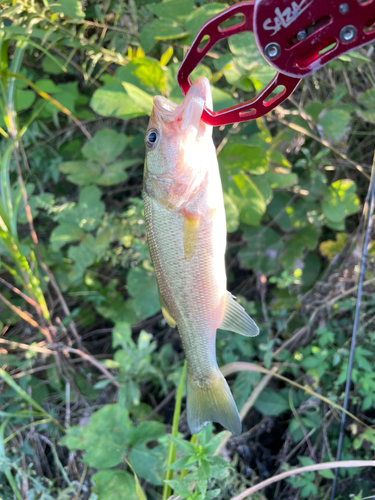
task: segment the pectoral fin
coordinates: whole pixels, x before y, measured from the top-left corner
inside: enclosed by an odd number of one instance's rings
[[[176,323],[169,311],[164,299],[159,291],[159,299],[163,316],[165,320],[170,327],[174,328],[176,327]]]
[[[242,335],[251,337],[259,335],[259,329],[255,323],[249,315],[245,311],[243,307],[237,302],[235,298],[231,293],[227,291],[226,294],[226,304],[224,316],[220,325],[219,328],[231,331]]]
[[[183,231],[183,241],[185,254],[185,258],[188,262],[193,256],[197,247],[200,223],[201,217],[192,216],[189,214],[184,214]]]

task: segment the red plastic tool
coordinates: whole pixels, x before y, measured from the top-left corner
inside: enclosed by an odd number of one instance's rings
[[[299,0],[295,1],[287,0],[262,0],[256,2],[254,13],[254,33],[259,49],[268,62],[279,71],[290,76],[301,78],[310,75],[322,66],[348,51],[370,42],[375,39],[375,0],[351,0],[347,1],[327,0]]]
[[[201,29],[198,33],[179,69],[177,79],[182,92],[185,96],[191,84],[189,76],[194,69],[212,47],[216,43],[223,39],[245,31],[253,31],[254,6],[254,2],[242,2],[229,8],[208,21]],[[271,82],[256,98],[249,101],[218,112],[214,112],[206,108],[202,114],[202,118],[205,123],[212,125],[217,126],[254,119],[264,115],[287,98],[293,92],[300,80],[280,73],[278,73]],[[243,14],[244,20],[238,24],[225,29],[221,28],[221,24],[238,14]],[[267,102],[267,99],[274,90],[280,85],[285,88],[277,95]],[[200,48],[201,42],[207,39],[206,44]]]
[[[286,99],[295,89],[301,78],[311,74],[325,64],[348,51],[375,40],[375,0],[350,0],[346,1],[330,0],[255,0],[236,4],[211,19],[201,28],[180,67],[177,78],[180,87],[185,96],[191,84],[189,75],[213,46],[220,40],[245,31],[254,31],[258,48],[268,63],[272,65],[278,72],[268,86],[252,100],[218,112],[205,109],[202,118],[206,123],[216,126],[255,119],[266,114]],[[227,28],[222,26],[224,22],[240,13],[244,16],[241,22]],[[272,98],[272,93],[279,85],[283,89]]]

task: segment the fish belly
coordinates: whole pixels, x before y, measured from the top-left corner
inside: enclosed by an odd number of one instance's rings
[[[226,242],[226,223],[221,191],[216,192],[216,206],[212,203],[206,207],[200,206],[202,217],[199,227],[197,244],[193,255],[188,261],[185,254],[183,235],[184,214],[168,210],[154,200],[144,190],[144,204],[148,241],[159,289],[169,311],[176,323],[181,337],[190,372],[198,380],[209,376],[216,364],[215,346],[216,330],[219,326],[224,312],[226,288],[226,279],[224,255]]]

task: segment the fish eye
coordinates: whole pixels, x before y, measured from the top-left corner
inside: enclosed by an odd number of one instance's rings
[[[147,148],[154,148],[158,140],[159,133],[158,132],[156,129],[150,129],[146,134],[145,140]]]

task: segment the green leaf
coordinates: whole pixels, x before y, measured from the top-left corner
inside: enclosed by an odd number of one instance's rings
[[[333,470],[328,469],[326,470],[322,470],[318,471],[318,474],[323,477],[327,479],[334,479],[334,475],[332,471]]]
[[[61,438],[59,442],[60,446],[64,446],[68,447],[70,451],[74,451],[80,449],[85,449],[86,442],[82,435],[83,426],[73,426],[68,428],[66,434]]]
[[[235,103],[235,101],[231,95],[223,90],[216,87],[211,87],[211,89],[213,101],[214,110],[216,111],[224,109],[233,106]]]
[[[128,119],[142,116],[145,114],[131,98],[126,92],[124,88],[121,84],[116,85],[110,85],[100,88],[95,91],[91,100],[90,105],[95,112],[102,116],[110,116],[122,119]]]
[[[289,187],[297,183],[298,179],[298,174],[290,173],[286,170],[281,168],[274,169],[270,169],[265,172],[264,177],[265,181],[267,182],[271,189],[284,189]]]
[[[219,155],[218,159],[221,165],[231,173],[236,173],[236,170],[243,170],[248,171],[253,174],[261,174],[265,172],[267,168],[268,162],[267,158],[264,156],[261,148],[238,143],[239,144],[231,144],[224,148]]]
[[[84,234],[84,233],[76,224],[72,223],[62,223],[56,228],[52,231],[51,235],[50,240],[52,251],[56,252],[57,251],[66,244],[69,243],[80,240]]]
[[[100,223],[101,218],[105,211],[104,203],[101,200],[102,192],[95,186],[88,186],[80,189],[79,202],[73,211],[73,215],[79,226],[86,231],[91,231],[97,228]]]
[[[85,144],[82,149],[82,153],[87,159],[102,163],[111,163],[124,151],[127,145],[128,141],[127,137],[123,134],[118,133],[114,130],[104,129],[99,131],[94,135],[93,139]]]
[[[324,134],[326,138],[336,142],[340,141],[347,132],[348,126],[351,120],[351,114],[343,110],[337,109],[331,109],[325,113],[323,117],[319,120],[318,124],[323,128]]]
[[[235,382],[233,386],[233,394],[236,404],[238,408],[242,408],[244,404],[250,395],[254,387],[260,380],[259,374],[255,372],[239,372],[236,377]]]
[[[122,459],[121,453],[126,454],[127,448],[131,438],[131,434],[133,430],[133,426],[129,418],[127,411],[118,404],[108,404],[92,415],[89,425],[84,428],[82,433],[85,444],[83,449],[87,452],[84,456],[83,461],[93,467],[100,468],[113,467],[121,463]]]
[[[247,243],[246,248],[241,248],[240,253],[241,262],[247,267],[256,271],[260,270],[266,274],[277,271],[280,266],[280,254],[283,248],[283,242],[279,235],[274,229],[263,226],[257,227],[244,227],[243,238]]]
[[[129,456],[129,460],[137,475],[145,479],[155,486],[160,486],[163,484],[163,480],[165,468],[166,454],[166,445],[160,445],[150,449],[144,444],[139,444],[133,447]]]
[[[128,345],[133,343],[131,336],[131,325],[125,322],[119,322],[115,324],[115,325],[112,331],[112,348],[121,347],[125,350]]]
[[[152,272],[146,270],[142,267],[138,266],[130,269],[127,279],[127,289],[129,293],[133,298],[132,302],[134,311],[139,320],[156,314],[160,309],[159,296],[155,276]]]
[[[357,97],[357,101],[366,109],[357,108],[356,112],[360,116],[366,121],[371,123],[375,123],[375,89],[368,89]]]
[[[349,215],[356,213],[360,208],[360,201],[356,194],[356,185],[354,181],[347,179],[341,179],[333,183],[327,188],[323,194],[323,200],[321,203],[324,214],[329,220],[335,223],[338,223],[342,221]]]
[[[65,62],[65,61],[59,58],[54,58],[59,62],[57,63],[48,57],[44,57],[41,64],[42,66],[43,71],[48,74],[59,75],[64,73],[63,66],[64,68]],[[34,29],[33,32],[33,36],[35,32],[35,30]]]
[[[164,90],[166,83],[166,76],[158,61],[154,59],[146,57],[134,58],[125,66],[119,68],[116,74],[117,79],[122,83],[129,83],[141,90],[146,91],[144,92],[158,93]]]
[[[244,69],[248,71],[255,67],[259,65],[264,65],[263,59],[256,44],[255,38],[252,32],[247,31],[243,33],[237,34],[229,38],[228,42],[230,50],[235,57],[236,62]]]
[[[276,70],[272,66],[268,65],[261,64],[251,71],[250,74],[251,81],[253,82],[255,88],[258,92],[267,86],[272,80],[276,74]]]
[[[36,93],[32,90],[24,90],[16,89],[15,103],[15,107],[16,111],[20,112],[29,108],[34,102],[36,98]]]
[[[302,282],[302,286],[307,287],[312,286],[315,281],[319,275],[321,269],[321,265],[320,260],[316,253],[310,252],[306,256],[303,262],[302,276],[301,280]]]
[[[95,250],[95,241],[94,237],[90,234],[85,234],[81,240],[80,245],[76,246],[70,246],[68,252],[68,257],[74,261],[74,265],[69,275],[69,280],[73,283],[82,279],[84,273],[87,268],[94,263],[96,255]]]
[[[326,240],[320,244],[319,249],[322,255],[331,260],[343,249],[347,242],[348,237],[347,233],[340,232],[336,234],[336,240]]]
[[[257,410],[261,413],[268,416],[277,416],[281,414],[290,409],[288,399],[283,393],[274,391],[272,389],[266,388],[261,393],[258,397],[254,405]]]
[[[80,19],[85,17],[84,13],[82,9],[82,5],[81,1],[77,0],[59,0],[50,4],[49,9],[53,12],[59,13],[63,13],[64,15],[73,19]]]
[[[99,164],[89,161],[69,161],[59,165],[59,169],[62,173],[66,174],[69,181],[75,184],[84,185],[92,183],[97,181],[101,177],[102,170]]]
[[[101,176],[97,179],[96,183],[100,185],[111,186],[122,182],[126,180],[128,176],[124,170],[129,167],[140,163],[141,162],[140,158],[135,158],[133,159],[125,160],[116,162],[109,165],[104,168],[104,171]]]
[[[184,23],[185,29],[190,33],[188,38],[184,42],[188,45],[190,45],[201,28],[207,21],[221,12],[229,6],[227,4],[223,4],[212,2],[201,6],[199,9],[194,8],[194,7],[190,9],[189,14],[190,14]]]
[[[174,25],[177,22],[181,23],[194,11],[195,7],[193,0],[167,0],[160,3],[154,4],[148,4],[147,9],[155,15],[166,23]]]
[[[140,33],[140,41],[143,49],[147,54],[155,46],[158,40],[169,40],[178,39],[186,37],[188,33],[186,31],[182,31],[180,27],[174,26],[171,25],[159,20],[154,20],[153,22],[145,24],[143,28]]]
[[[136,86],[130,83],[123,82],[122,84],[130,98],[150,117],[153,107],[153,97]]]
[[[304,110],[309,117],[315,122],[317,122],[320,114],[326,106],[322,103],[316,102],[309,102],[304,108]]]
[[[98,496],[98,500],[138,500],[135,481],[133,476],[127,472],[111,469],[113,470],[102,470],[93,475],[92,479],[94,482],[94,491]]]
[[[36,80],[35,84],[39,89],[49,94],[53,94],[60,93],[61,89],[52,81],[53,80],[47,79]]]
[[[298,230],[290,239],[285,245],[285,248],[281,260],[285,268],[294,268],[295,263],[295,259],[302,258],[304,249],[314,250],[318,242],[320,230],[315,226],[311,224]]]
[[[266,203],[261,193],[249,177],[245,174],[241,173],[231,176],[221,168],[221,176],[224,189],[236,205],[239,211],[239,219],[246,224],[255,226],[259,224],[260,219],[266,210]]]
[[[146,443],[146,442],[155,440],[164,435],[165,429],[164,424],[154,421],[147,421],[139,424],[133,431],[131,436],[130,445],[133,446]]]
[[[185,440],[171,435],[169,437],[173,442],[178,450],[188,455],[195,455],[197,451],[196,446],[188,441]]]
[[[237,206],[227,193],[223,193],[225,210],[226,218],[226,222],[227,232],[229,233],[233,232],[237,230],[239,225],[239,212]]]

